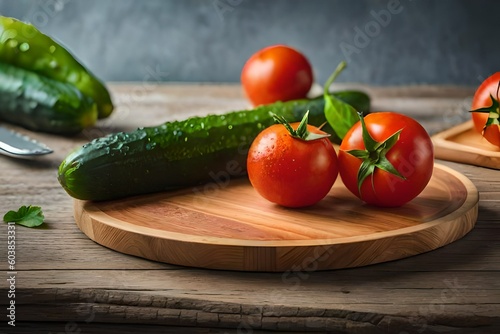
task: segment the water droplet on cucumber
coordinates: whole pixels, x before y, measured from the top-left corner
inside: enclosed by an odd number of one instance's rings
[[[14,39],[10,39],[7,43],[7,46],[11,48],[14,48],[18,46],[18,41]]]
[[[30,49],[30,45],[28,43],[24,42],[19,45],[19,49],[21,52],[25,52],[29,50]]]

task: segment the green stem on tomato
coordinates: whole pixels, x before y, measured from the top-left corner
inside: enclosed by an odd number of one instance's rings
[[[361,195],[361,186],[366,178],[373,175],[377,167],[378,168],[394,175],[404,180],[406,178],[402,175],[399,172],[386,157],[386,153],[394,146],[399,139],[402,129],[397,131],[382,142],[376,142],[370,134],[367,129],[362,113],[358,113],[362,128],[362,132],[363,142],[365,146],[365,150],[350,150],[346,152],[362,160],[362,162],[358,171],[357,178],[358,191]],[[372,179],[372,186],[374,190],[373,179]]]
[[[490,95],[491,102],[491,106],[487,107],[479,108],[475,110],[471,110],[470,112],[477,112],[488,113],[488,118],[484,126],[483,131],[489,126],[494,124],[499,125],[500,125],[500,102],[499,104],[500,98],[499,99],[500,91],[500,82],[499,82],[497,87],[496,98],[491,94]]]
[[[344,61],[342,61],[337,67],[327,80],[323,88],[323,93],[325,94],[329,94],[329,88],[336,79],[338,75],[342,72],[347,65],[348,64]]]
[[[333,82],[341,72],[347,65],[345,61],[342,61],[328,79],[323,88],[323,97],[325,102],[324,109],[325,117],[331,127],[340,140],[342,140],[351,127],[358,121],[357,110],[352,106],[335,97],[331,96],[329,93],[329,88]]]
[[[320,134],[308,132],[307,128],[309,111],[309,109],[304,115],[299,125],[295,131],[289,123],[283,116],[272,113],[271,114],[276,122],[285,126],[285,127],[289,132],[292,137],[305,141],[309,141],[327,137],[331,135],[326,133]]]

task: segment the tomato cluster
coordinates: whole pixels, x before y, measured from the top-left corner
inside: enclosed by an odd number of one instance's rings
[[[434,158],[432,141],[423,127],[415,120],[407,116],[392,112],[376,112],[363,117],[347,131],[340,146],[338,155],[324,132],[317,128],[307,124],[307,116],[299,123],[289,124],[283,121],[266,129],[259,134],[250,147],[247,160],[247,171],[251,183],[258,193],[270,201],[286,207],[301,207],[315,204],[327,195],[339,174],[346,188],[366,203],[386,207],[401,206],[418,196],[428,183],[432,175],[434,163]],[[247,96],[254,105],[305,98],[313,82],[312,69],[306,57],[295,49],[282,45],[275,45],[261,50],[253,55],[246,63],[242,70],[241,79],[242,85]],[[354,109],[354,117],[345,131],[356,121],[356,113]],[[325,95],[329,84],[325,84]]]
[[[407,116],[392,112],[377,112],[366,116],[353,126],[344,138],[339,150],[338,157],[332,145],[326,137],[310,140],[293,137],[284,125],[276,124],[262,131],[253,142],[248,153],[247,164],[248,175],[252,185],[262,196],[270,201],[286,207],[301,207],[315,204],[327,195],[339,174],[346,187],[354,194],[366,203],[386,207],[400,206],[410,201],[421,193],[431,179],[434,162],[433,147],[430,137],[422,126],[415,120]],[[317,128],[309,125],[308,130],[315,133],[323,133]],[[298,128],[298,123],[292,123],[292,129]]]

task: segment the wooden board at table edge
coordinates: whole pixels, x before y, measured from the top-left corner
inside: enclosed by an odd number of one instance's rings
[[[363,266],[400,259],[434,250],[460,239],[473,229],[477,219],[479,196],[476,188],[470,180],[460,173],[444,165],[435,164],[435,168],[439,168],[457,178],[467,191],[462,205],[455,211],[439,219],[398,230],[380,232],[378,238],[372,235],[346,238],[335,243],[330,240],[320,240],[292,245],[281,244],[275,242],[269,243],[256,240],[247,244],[236,242],[231,244],[226,240],[211,242],[211,238],[207,238],[206,242],[192,241],[187,238],[173,239],[159,238],[149,233],[141,233],[141,229],[132,225],[122,226],[102,212],[86,212],[86,206],[93,209],[93,202],[74,199],[74,215],[77,227],[93,241],[119,252],[144,258],[155,261],[185,266],[212,269],[265,272],[282,272],[297,270],[328,270]],[[418,246],[411,249],[405,247],[424,237],[426,242],[418,241]],[[354,260],[343,260],[353,253],[357,254]],[[138,243],[133,245],[127,243],[131,237]],[[114,235],[111,239],[104,236]]]
[[[500,169],[500,150],[488,142],[478,133],[474,130],[472,120],[463,123],[436,134],[431,137],[434,143],[435,157],[439,159],[495,169]]]

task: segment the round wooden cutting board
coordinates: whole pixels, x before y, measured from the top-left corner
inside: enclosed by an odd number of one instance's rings
[[[75,217],[77,225],[89,238],[100,244],[120,252],[167,263],[205,268],[250,271],[325,270],[361,266],[408,257],[435,249],[461,238],[473,228],[477,218],[478,202],[478,193],[471,181],[461,174],[445,166],[436,163],[431,181],[426,188],[416,199],[399,208],[378,208],[364,204],[350,193],[344,186],[339,177],[328,196],[316,205],[305,209],[287,209],[273,204],[260,197],[246,179],[234,180],[229,182],[222,178],[210,184],[175,192],[169,192],[105,202],[95,202],[75,200]]]

